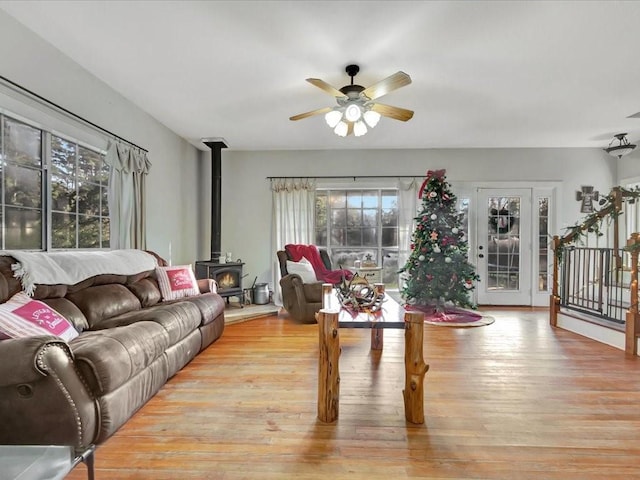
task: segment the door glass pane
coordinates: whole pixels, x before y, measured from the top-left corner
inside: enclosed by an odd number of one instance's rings
[[[520,248],[519,227],[521,198],[515,197],[488,197],[487,213],[488,223],[487,254],[487,280],[488,290],[493,291],[520,290]]]
[[[538,291],[547,293],[548,289],[549,252],[549,240],[548,235],[549,213],[549,198],[545,197],[540,197],[538,200],[538,216],[539,220],[538,225],[538,251],[539,249],[538,270],[539,274],[538,281]]]

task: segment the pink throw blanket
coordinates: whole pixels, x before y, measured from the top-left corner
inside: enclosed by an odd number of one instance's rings
[[[285,249],[292,261],[299,262],[304,257],[310,262],[314,270],[317,279],[323,282],[330,283],[335,285],[341,282],[344,274],[345,279],[349,280],[353,277],[353,273],[347,269],[337,270],[331,270],[327,269],[323,262],[318,249],[315,245],[308,245],[286,244]]]

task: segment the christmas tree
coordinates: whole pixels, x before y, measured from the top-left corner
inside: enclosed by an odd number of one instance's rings
[[[423,200],[420,214],[415,218],[417,226],[412,236],[411,253],[408,260],[400,272],[404,274],[405,282],[400,294],[408,305],[425,306],[433,306],[441,312],[447,302],[460,307],[475,307],[470,298],[470,294],[474,287],[474,282],[480,280],[474,268],[468,261],[468,243],[461,225],[461,217],[456,208],[456,198],[446,180],[445,170],[428,171],[417,196]]]

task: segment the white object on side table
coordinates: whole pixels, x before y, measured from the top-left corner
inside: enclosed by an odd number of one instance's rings
[[[382,283],[382,267],[361,267],[355,269],[358,276],[365,278],[370,284],[377,283]]]

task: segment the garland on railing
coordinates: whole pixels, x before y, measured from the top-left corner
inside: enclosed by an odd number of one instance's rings
[[[614,218],[622,215],[622,209],[617,207],[616,202],[616,192],[619,192],[621,203],[626,202],[632,205],[640,195],[640,187],[635,187],[632,189],[628,189],[620,187],[616,187],[607,195],[600,198],[599,204],[602,208],[587,215],[578,223],[572,226],[564,228],[566,232],[560,239],[560,246],[586,236],[590,233],[596,234],[598,237],[603,236],[602,229],[603,221],[607,220],[609,223]]]
[[[582,243],[582,238],[586,239],[588,234],[594,234],[599,237],[603,236],[602,227],[604,221],[610,222],[623,213],[622,208],[622,204],[626,202],[632,205],[640,195],[640,187],[634,187],[631,189],[620,187],[614,187],[608,195],[601,197],[598,203],[602,208],[587,215],[578,223],[572,226],[565,228],[565,234],[560,237],[554,252],[559,262],[562,262],[562,256],[563,246],[572,242],[578,242]]]

